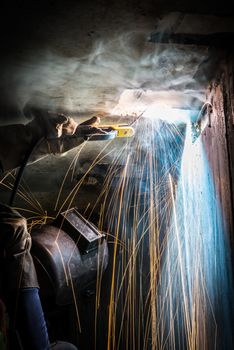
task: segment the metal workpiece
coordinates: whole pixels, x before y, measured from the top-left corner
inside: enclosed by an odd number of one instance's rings
[[[197,119],[193,122],[191,124],[192,142],[194,143],[201,134],[205,131],[206,127],[211,127],[212,106],[211,103],[207,102],[206,102],[201,109],[200,113],[198,115]]]

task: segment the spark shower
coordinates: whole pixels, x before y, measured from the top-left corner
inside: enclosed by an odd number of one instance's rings
[[[233,294],[229,244],[224,221],[221,215],[220,205],[201,138],[193,144],[191,126],[188,118],[187,123],[179,126],[157,119],[146,119],[142,118],[137,125],[135,139],[121,150],[114,160],[104,187],[103,214],[114,237],[111,285],[109,296],[108,331],[108,349],[145,350],[157,350],[161,349],[176,350],[231,349],[233,345],[232,330]],[[121,158],[126,160],[125,165],[117,179],[113,175]]]
[[[93,331],[97,350],[101,339],[106,335],[106,350],[220,350],[233,348],[232,324],[233,316],[233,292],[229,242],[209,164],[200,137],[193,144],[190,117],[183,110],[183,123],[174,124],[178,110],[173,110],[173,120],[170,124],[167,118],[140,118],[135,124],[136,132],[134,137],[115,147],[115,142],[105,144],[80,181],[74,187],[66,199],[62,198],[63,184],[55,204],[58,212],[62,210],[65,202],[68,207],[75,206],[79,199],[82,182],[102,159],[111,156],[111,161],[97,202],[87,209],[86,216],[89,217],[95,209],[99,207],[99,230],[106,229],[111,252],[108,276],[103,284],[101,265],[97,280],[94,317],[95,323]],[[47,211],[40,206],[36,219],[30,223],[30,231],[35,224],[44,223],[51,218],[42,213]],[[72,161],[65,177],[73,176],[76,162],[85,143]],[[34,198],[30,197],[22,186],[18,196],[26,200],[28,206]],[[6,176],[1,181],[1,186],[10,187],[11,176]],[[161,108],[157,110],[161,114],[166,110]]]

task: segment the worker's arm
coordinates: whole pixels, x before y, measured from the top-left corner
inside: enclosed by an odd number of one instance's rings
[[[32,121],[25,125],[20,124],[1,126],[0,129],[0,173],[9,170],[17,168],[23,163],[25,158],[32,148],[34,147],[33,153],[30,157],[29,163],[31,163],[43,158],[49,154],[61,154],[79,145],[84,142],[84,138],[79,135],[79,126],[73,119],[61,114],[45,112],[46,111],[34,110],[30,109],[30,112],[34,118]],[[98,118],[94,117],[84,123],[89,125],[93,125],[98,122]],[[26,111],[27,116],[30,114]]]

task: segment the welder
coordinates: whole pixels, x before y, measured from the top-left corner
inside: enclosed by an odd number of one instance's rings
[[[54,344],[50,344],[45,320],[39,296],[39,287],[36,272],[30,251],[31,243],[31,237],[27,230],[27,220],[9,205],[0,204],[0,255],[4,268],[1,278],[2,292],[5,297],[5,301],[11,321],[17,331],[24,350],[69,349],[77,349],[72,344],[61,342]],[[26,107],[25,112],[26,116],[32,118],[30,122],[24,125],[23,124],[0,126],[0,173],[4,174],[6,171],[20,167],[30,156],[30,162],[34,162],[50,154],[62,154],[75,147],[79,146],[85,139],[80,135],[79,130],[84,125],[90,126],[90,129],[94,131],[99,121],[99,117],[94,117],[79,125],[73,119],[63,114],[53,113],[38,109]]]

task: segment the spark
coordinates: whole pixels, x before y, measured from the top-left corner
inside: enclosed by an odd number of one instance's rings
[[[107,350],[199,350],[211,350],[231,347],[232,342],[230,312],[232,305],[232,282],[230,278],[229,250],[218,198],[204,150],[200,138],[193,145],[190,127],[191,112],[152,103],[134,126],[136,130],[134,137],[118,144],[118,148],[114,147],[114,141],[107,143],[94,159],[79,181],[75,183],[68,194],[64,193],[65,183],[71,174],[75,174],[80,151],[72,159],[59,189],[55,204],[56,211],[68,210],[73,204],[79,206],[79,198],[85,178],[96,171],[94,167],[111,156],[111,161],[96,200],[89,202],[84,211],[87,218],[91,218],[93,213],[99,213],[98,230],[107,232],[107,242],[111,253],[109,274],[103,286],[103,265],[98,261],[96,288],[93,332],[97,349],[100,336],[98,329],[100,320],[108,332],[106,346]],[[27,204],[28,208],[21,208],[30,218],[30,230],[53,219],[36,199],[28,195],[28,186],[21,186],[19,195]],[[79,314],[79,305],[69,266],[69,258],[67,280],[71,283],[74,306],[77,317],[78,331],[82,330],[82,319]],[[132,106],[132,110],[122,104],[112,113],[140,113],[145,107],[144,100],[139,98],[141,104]],[[2,187],[12,189],[10,174],[0,181]]]

